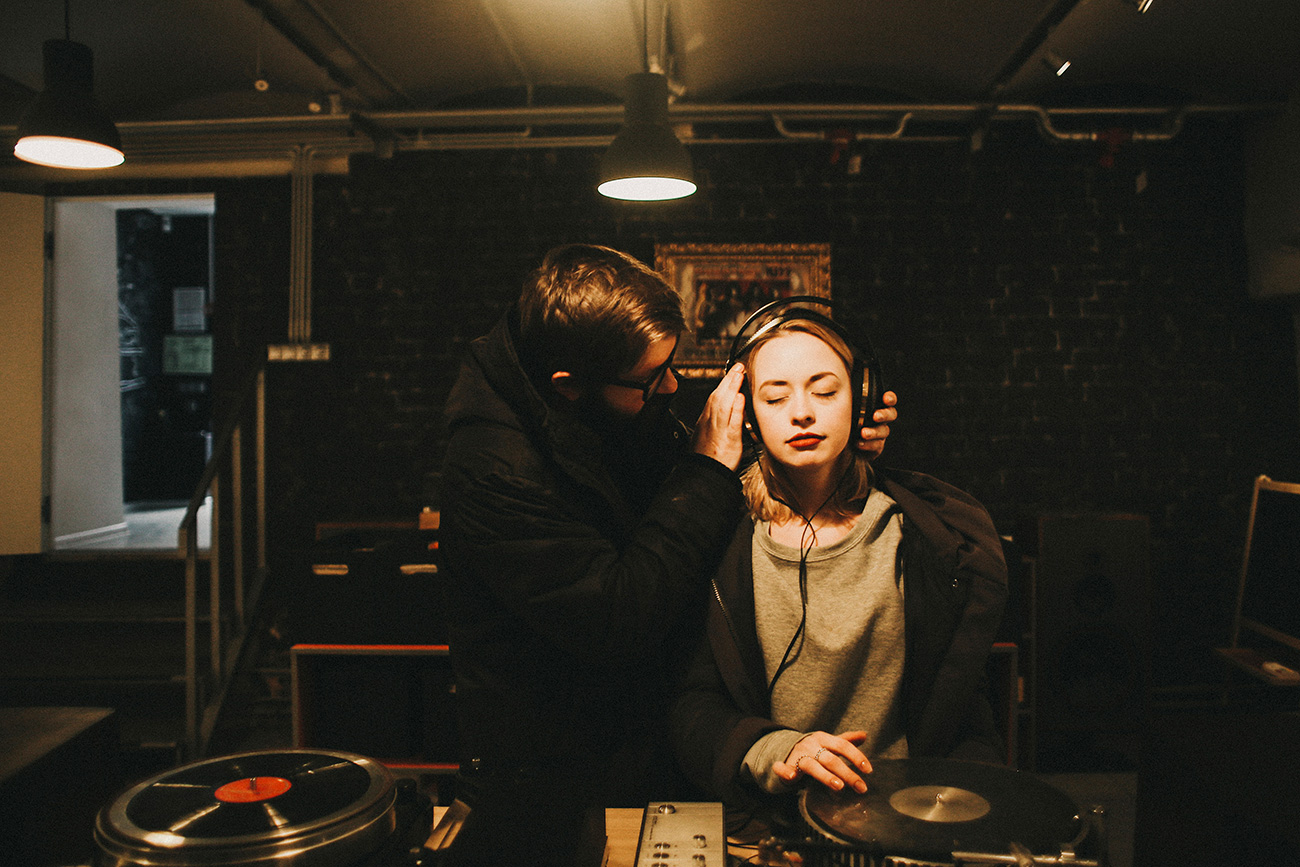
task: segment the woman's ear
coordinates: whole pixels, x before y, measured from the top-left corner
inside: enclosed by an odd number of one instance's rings
[[[555,391],[563,397],[570,401],[576,401],[581,397],[582,389],[578,387],[576,377],[569,371],[555,371],[551,377],[551,384]]]

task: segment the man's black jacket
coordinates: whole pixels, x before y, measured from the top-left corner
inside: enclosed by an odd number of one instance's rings
[[[442,546],[453,589],[450,631],[463,762],[476,760],[493,772],[519,768],[583,777],[594,798],[644,806],[647,767],[661,770],[667,753],[664,720],[669,702],[667,666],[673,653],[694,645],[682,635],[700,629],[703,590],[744,509],[737,475],[723,465],[689,451],[687,431],[669,414],[655,430],[634,442],[608,443],[572,412],[559,412],[542,398],[519,362],[511,314],[475,343],[448,401],[449,445],[442,478]]]

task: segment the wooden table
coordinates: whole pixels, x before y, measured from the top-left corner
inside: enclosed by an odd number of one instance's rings
[[[604,867],[634,867],[644,810],[635,808],[606,808],[606,846]]]
[[[644,811],[639,808],[606,808],[606,845],[602,867],[634,867]],[[446,808],[441,806],[435,807],[434,826],[440,820]],[[744,848],[732,851],[750,852]]]

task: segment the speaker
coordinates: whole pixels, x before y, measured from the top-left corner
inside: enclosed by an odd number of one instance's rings
[[[1245,172],[1244,228],[1246,242],[1248,289],[1250,297],[1260,299],[1285,299],[1300,296],[1300,91],[1292,95],[1284,110],[1256,120],[1248,131],[1244,152]]]
[[[1300,786],[1300,712],[1224,706],[1214,710],[1153,712],[1147,726],[1138,776],[1135,809],[1134,863],[1186,867],[1216,867],[1227,864],[1272,865],[1294,864],[1300,847]]]
[[[1113,770],[1129,767],[1134,761],[1149,679],[1148,631],[1150,568],[1149,519],[1138,514],[1077,513],[1040,516],[1034,621],[1037,650],[1035,657],[1035,709],[1039,747],[1039,769],[1076,770]]]
[[[853,356],[850,383],[855,399],[852,417],[853,429],[850,434],[850,442],[855,444],[860,440],[862,428],[870,424],[875,411],[883,407],[882,398],[884,391],[879,370],[880,365],[873,345],[866,333],[855,335],[827,315],[807,306],[812,304],[825,306],[829,311],[834,308],[831,299],[816,296],[800,295],[778,299],[762,306],[752,313],[734,336],[725,369],[729,369],[749,353],[760,339],[785,323],[803,320],[816,323],[840,337],[847,345]],[[757,439],[757,423],[753,413],[753,400],[746,387],[746,424],[751,436]]]

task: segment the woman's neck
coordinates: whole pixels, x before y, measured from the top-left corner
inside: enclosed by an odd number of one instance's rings
[[[795,501],[793,504],[802,519],[814,520],[830,501],[840,481],[842,470],[832,466],[821,466],[787,470],[787,480]]]
[[[846,515],[837,509],[821,508],[816,514],[792,515],[784,519],[777,519],[770,522],[768,532],[773,539],[790,547],[804,548],[830,545],[847,536],[856,524],[858,516],[854,514]],[[819,508],[819,503],[809,507],[809,511]]]

